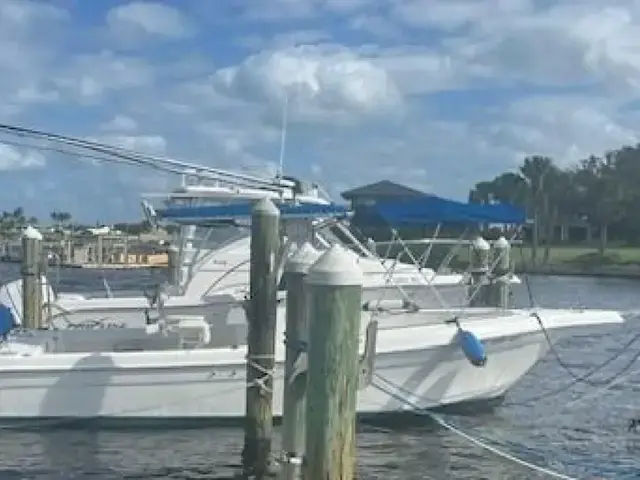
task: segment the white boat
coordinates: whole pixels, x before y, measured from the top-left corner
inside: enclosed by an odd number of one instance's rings
[[[163,307],[168,315],[204,315],[211,324],[217,316],[226,314],[225,306],[221,312],[216,298],[220,295],[244,295],[248,293],[249,273],[249,235],[248,224],[218,224],[214,227],[190,225],[183,222],[176,242],[179,252],[180,267],[175,284],[163,287],[164,302]],[[365,277],[364,293],[365,301],[376,300],[383,291],[385,298],[412,298],[420,292],[420,306],[437,308],[467,304],[468,276],[462,273],[437,272],[430,268],[391,260],[382,261],[375,253],[373,246],[361,243],[341,221],[317,222],[306,220],[283,221],[291,247],[313,237],[317,247],[324,249],[341,242],[336,233],[349,241]],[[125,296],[113,295],[110,290],[92,295],[56,291],[46,278],[42,299],[46,318],[45,323],[60,328],[69,325],[99,321],[118,322],[126,326],[144,326],[150,309],[155,309],[156,293]],[[245,201],[268,196],[281,201],[292,201],[312,205],[329,205],[330,201],[320,195],[317,187],[290,180],[252,180],[253,186],[234,184],[232,180],[216,181],[213,185],[191,179],[190,174],[184,174],[181,186],[169,194],[162,194],[161,199],[170,206],[193,206]],[[22,318],[21,295],[21,281],[17,280],[0,287],[0,302],[11,307],[19,324]],[[154,209],[143,203],[148,214],[153,215]],[[514,276],[512,281],[517,284],[520,280]],[[271,187],[264,186],[271,181]]]
[[[3,345],[0,358],[0,420],[5,421],[49,418],[124,419],[145,421],[202,418],[217,420],[239,419],[244,416],[246,347],[222,345],[215,341],[207,345],[198,345],[198,341],[206,340],[208,324],[200,319],[183,318],[178,329],[168,336],[148,335],[142,329],[136,336],[122,329],[107,342],[107,336],[100,335],[102,351],[65,352],[65,341],[88,347],[96,337],[95,331],[65,331],[16,334]],[[502,397],[550,348],[537,320],[527,311],[498,311],[488,309],[470,312],[459,321],[485,343],[489,361],[481,368],[472,366],[455,341],[457,327],[445,321],[451,318],[451,311],[425,311],[406,313],[400,319],[400,311],[390,312],[394,320],[382,321],[378,333],[375,363],[375,375],[388,380],[387,388],[421,408],[431,408],[475,401],[487,401]],[[578,326],[582,329],[623,322],[617,312],[554,310],[539,310],[539,314],[554,341]],[[370,385],[359,392],[358,413],[375,414],[408,410],[407,403]],[[274,413],[279,416],[282,411],[284,345],[277,341],[274,380]],[[279,318],[277,336],[283,338],[283,320]],[[110,341],[114,350],[140,349],[136,351],[106,351]],[[210,333],[212,339],[218,337],[214,326]],[[188,347],[184,338],[189,334],[192,341]]]
[[[243,417],[246,386],[246,324],[239,297],[231,293],[214,295],[208,308],[221,312],[212,317],[163,314],[163,320],[170,326],[162,331],[146,328],[119,328],[98,324],[100,331],[78,327],[62,329],[11,333],[0,352],[0,419],[5,422],[50,419],[99,419],[116,421],[164,421],[194,419],[231,420]],[[546,353],[552,342],[575,331],[622,323],[623,317],[615,311],[498,309],[494,308],[438,309],[392,303],[384,307],[363,305],[361,353],[365,350],[366,328],[374,318],[378,325],[375,359],[375,374],[387,383],[384,390],[365,384],[359,392],[358,409],[359,414],[380,414],[418,408],[432,408],[500,398]],[[284,310],[279,308],[277,314],[276,368],[274,373],[274,411],[277,416],[282,413]],[[484,343],[489,358],[483,366],[472,365],[458,343],[459,325]]]

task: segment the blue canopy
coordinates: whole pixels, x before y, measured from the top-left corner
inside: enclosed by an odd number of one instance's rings
[[[218,205],[175,207],[157,210],[156,214],[157,218],[180,223],[199,223],[209,221],[224,221],[251,218],[253,204],[248,202]],[[347,207],[334,204],[323,205],[313,204],[301,204],[297,205],[287,204],[278,205],[282,219],[333,217],[345,217],[349,212]]]
[[[506,204],[484,204],[464,203],[433,196],[425,196],[403,201],[381,202],[376,204],[373,209],[387,224],[397,226],[411,224],[442,223],[485,223],[508,224],[526,224],[526,215],[524,211],[514,205]]]

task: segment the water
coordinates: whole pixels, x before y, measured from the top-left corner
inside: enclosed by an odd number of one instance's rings
[[[573,386],[560,394],[528,404],[522,402],[570,383],[570,378],[550,354],[510,393],[505,405],[492,412],[472,417],[446,417],[455,425],[525,460],[580,478],[632,479],[640,477],[640,434],[626,432],[629,419],[640,414],[637,400],[640,393],[640,362],[636,362],[621,382],[606,390],[581,385]],[[195,479],[228,478],[237,472],[242,444],[241,429],[218,428],[199,430],[93,431],[57,430],[38,432],[0,431],[0,479],[61,479],[84,478],[107,479]],[[411,424],[382,429],[363,426],[358,436],[360,479],[467,479],[480,480],[544,478],[471,445],[456,435],[418,419]],[[531,277],[531,285],[537,302],[545,306],[609,308],[624,310],[640,310],[640,282],[627,280],[561,277]],[[594,367],[616,353],[623,344],[640,331],[640,322],[631,322],[598,335],[575,337],[562,342],[557,349],[561,358],[578,373]],[[162,273],[143,271],[128,272],[106,271],[104,276],[113,289],[136,290],[157,282]],[[67,269],[60,274],[60,285],[67,291],[95,291],[103,288],[102,273]],[[606,379],[623,369],[640,343],[595,376]],[[0,264],[0,282],[17,276],[17,266]],[[517,294],[519,304],[527,305],[528,299],[523,290]]]

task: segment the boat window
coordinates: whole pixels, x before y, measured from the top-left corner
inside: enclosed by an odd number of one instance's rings
[[[193,242],[196,247],[209,250],[218,249],[232,242],[248,235],[249,233],[248,229],[234,226],[229,224],[219,224],[221,225],[209,226],[198,226],[196,229]]]

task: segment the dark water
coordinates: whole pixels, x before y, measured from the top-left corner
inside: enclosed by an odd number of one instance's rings
[[[627,433],[628,419],[640,416],[640,361],[636,363],[609,389],[575,385],[558,394],[529,403],[525,401],[570,383],[571,379],[550,354],[511,392],[504,405],[489,413],[473,417],[445,417],[466,432],[518,457],[577,478],[640,479],[640,433]],[[137,431],[91,431],[57,430],[34,433],[0,430],[0,479],[64,479],[79,478],[112,479],[176,479],[227,478],[237,472],[242,442],[241,429],[217,429],[199,430]],[[486,452],[443,428],[437,428],[425,421],[417,421],[388,430],[364,426],[358,437],[360,479],[524,479],[545,477]],[[537,302],[545,306],[568,307],[584,306],[625,310],[640,310],[640,282],[625,280],[558,277],[531,277],[531,285]],[[611,357],[634,335],[640,332],[640,320],[597,335],[574,337],[561,343],[558,348],[559,356],[577,372],[584,372]],[[93,291],[103,288],[102,273],[69,269],[61,273],[60,283],[64,290]],[[135,290],[158,281],[161,272],[104,272],[112,288]],[[594,377],[607,380],[624,368],[640,346],[639,342]],[[17,267],[0,264],[0,282],[16,276]],[[527,305],[527,295],[522,290],[517,294],[520,304]]]

